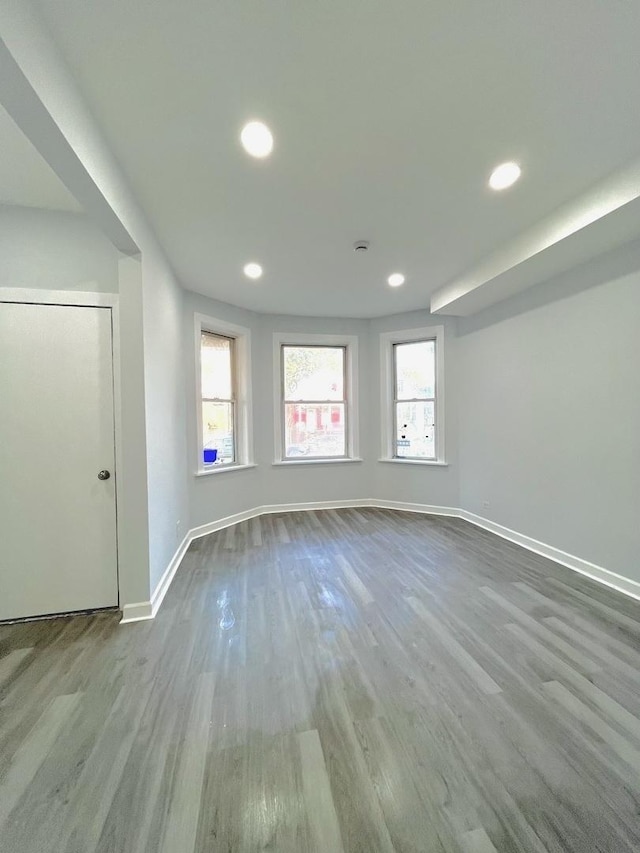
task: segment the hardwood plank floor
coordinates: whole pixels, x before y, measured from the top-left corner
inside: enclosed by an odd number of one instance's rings
[[[371,509],[264,515],[193,542],[155,621],[121,626],[113,613],[0,627],[0,850],[4,853],[228,853],[308,853],[526,853],[629,853],[640,850],[640,609],[637,603],[460,520]]]

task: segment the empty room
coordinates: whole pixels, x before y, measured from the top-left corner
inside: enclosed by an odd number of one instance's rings
[[[0,0],[0,851],[12,853],[635,853],[640,847],[640,3],[603,1],[329,0]]]

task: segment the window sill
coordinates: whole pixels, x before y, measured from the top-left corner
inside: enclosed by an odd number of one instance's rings
[[[279,460],[272,463],[273,466],[284,466],[282,467],[296,466],[321,465],[332,464],[355,463],[364,461],[363,459],[358,457],[350,457],[348,458],[307,459],[301,459]]]
[[[227,465],[199,471],[195,473],[194,477],[205,477],[211,475],[220,474],[233,471],[245,470],[257,467],[256,463],[248,463],[246,464],[239,464]]]
[[[434,466],[437,467],[449,467],[447,462],[439,460],[429,460],[405,459],[385,457],[386,458],[379,458],[377,462],[388,463],[392,463],[404,465]]]

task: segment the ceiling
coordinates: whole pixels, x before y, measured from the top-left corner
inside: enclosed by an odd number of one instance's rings
[[[185,288],[263,312],[367,317],[427,307],[431,293],[455,280],[640,154],[640,50],[640,4],[618,0],[483,0],[404,0],[394,3],[375,0],[192,0],[184,5],[173,0],[105,1],[37,0],[44,17]],[[260,162],[247,156],[237,141],[244,122],[257,118],[269,123],[275,138],[274,155]],[[511,158],[522,164],[523,178],[512,189],[495,194],[486,185],[492,167]],[[256,283],[241,274],[246,261],[260,261],[266,274]],[[406,274],[406,285],[391,290],[385,280],[394,270]],[[371,241],[366,256],[352,251],[357,238]]]
[[[0,159],[0,205],[16,205],[54,210],[80,212],[82,208],[1,105],[0,105],[0,135],[2,155]]]

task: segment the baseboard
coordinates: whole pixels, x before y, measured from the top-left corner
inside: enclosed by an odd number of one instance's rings
[[[183,539],[160,580],[157,585],[151,599],[152,611],[152,615],[155,616],[167,592],[175,574],[193,538],[190,530]]]
[[[225,517],[216,521],[193,528],[190,532],[191,542],[195,539],[261,515],[278,513],[361,507],[370,507],[375,505],[372,499],[356,499],[352,500],[310,502],[300,503],[266,505],[258,506],[248,510]]]
[[[154,618],[170,586],[174,576],[193,538],[190,530],[183,539],[158,583],[150,601],[124,605],[122,612],[121,624],[147,620]]]
[[[640,583],[566,552],[465,510],[458,510],[458,516],[464,520],[484,529],[535,553],[545,557],[593,580],[635,599],[640,600]]]
[[[151,601],[145,601],[136,603],[126,604],[122,608],[122,617],[119,624],[124,624],[153,619],[154,615]]]
[[[433,515],[455,517],[459,516],[460,511],[456,508],[434,505],[428,505],[389,500],[376,499],[369,504],[378,508]]]
[[[261,514],[261,507],[257,507],[225,517],[216,521],[201,525],[189,530],[190,542],[193,540],[241,522],[248,520]]]
[[[346,499],[348,500],[332,501],[306,502],[291,504],[286,504],[264,505],[258,508],[260,515],[287,512],[293,512],[336,509],[353,508],[363,508],[376,506],[373,499]]]
[[[195,527],[188,531],[158,583],[150,601],[127,604],[123,606],[120,624],[124,624],[153,619],[157,613],[186,552],[194,540],[258,516],[283,512],[290,512],[357,507],[368,507],[376,504],[372,499],[361,499],[359,500],[311,502],[306,503],[267,505],[261,506],[225,517],[216,521]]]
[[[606,569],[465,510],[458,508],[370,498],[338,501],[328,501],[265,505],[255,507],[191,529],[185,536],[159,582],[150,601],[124,605],[121,624],[153,619],[161,605],[180,564],[192,541],[244,521],[267,514],[304,511],[366,507],[459,518],[573,570],[595,581],[635,599],[640,600],[640,583]]]

